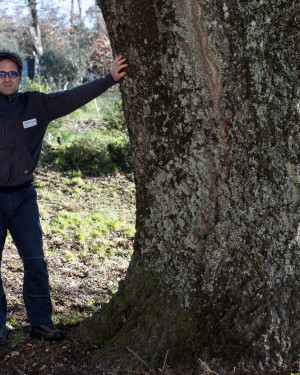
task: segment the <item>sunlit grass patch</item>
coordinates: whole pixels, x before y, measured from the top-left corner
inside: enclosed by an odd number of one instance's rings
[[[51,226],[49,222],[48,223],[47,229],[57,233],[62,234],[64,238],[68,238],[72,234],[81,241],[85,241],[99,237],[101,237],[110,231],[122,230],[127,231],[128,223],[127,225],[124,209],[116,212],[105,209],[100,212],[88,212],[84,211],[78,212],[71,212],[64,209],[58,212],[56,217],[51,220]]]
[[[75,310],[74,310],[67,314],[68,315],[60,314],[53,314],[52,318],[54,323],[56,324],[61,323],[67,325],[74,325],[80,323],[83,319],[82,314]]]
[[[71,253],[81,257],[88,257],[91,253],[104,258],[119,256],[126,258],[132,254],[131,243],[135,233],[135,208],[134,185],[132,180],[119,176],[120,184],[116,184],[116,178],[107,178],[93,179],[81,176],[80,172],[76,173],[71,172],[67,174],[58,174],[48,183],[47,188],[37,186],[39,198],[41,222],[44,233],[49,239],[45,250],[50,252],[63,250],[65,259]]]

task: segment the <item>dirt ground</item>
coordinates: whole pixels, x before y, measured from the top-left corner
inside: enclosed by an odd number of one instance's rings
[[[112,232],[107,235],[113,246],[117,245],[123,250],[106,257],[100,254],[87,254],[80,256],[82,245],[76,238],[63,239],[63,237],[52,233],[44,233],[44,247],[50,278],[51,294],[54,310],[53,318],[57,326],[65,332],[66,336],[65,340],[57,343],[45,342],[29,338],[29,332],[30,328],[22,298],[23,266],[16,249],[9,236],[4,249],[1,269],[8,302],[8,322],[9,334],[7,342],[0,347],[0,375],[51,374],[115,374],[128,373],[128,369],[106,368],[101,367],[101,360],[93,361],[94,356],[100,348],[96,345],[88,344],[75,338],[74,331],[79,322],[91,316],[103,303],[107,303],[116,289],[119,281],[124,278],[130,260],[133,238],[124,238],[117,232]],[[122,187],[114,198],[120,201],[129,199],[130,194],[134,197],[131,178],[120,174],[116,176],[93,178],[92,185],[98,185],[100,191],[102,186],[108,187],[117,185]],[[46,181],[48,190],[56,191],[60,190],[58,175],[54,172],[38,170],[35,182],[37,186],[44,186]],[[85,202],[81,199],[80,204],[96,204],[92,197]],[[56,205],[49,202],[48,209],[52,209],[55,216]],[[37,195],[42,195],[41,190],[37,187]],[[64,194],[68,196],[68,191],[65,186]]]

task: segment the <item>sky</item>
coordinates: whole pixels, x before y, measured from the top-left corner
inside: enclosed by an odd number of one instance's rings
[[[43,8],[48,3],[50,4],[52,8],[54,8],[58,10],[58,14],[65,16],[65,20],[68,22],[70,16],[71,4],[71,0],[36,0],[39,8],[39,6]],[[86,27],[93,26],[89,24],[89,18],[85,16],[85,12],[91,7],[96,4],[96,0],[80,0],[81,5],[82,15]],[[78,1],[79,0],[74,0],[74,15],[79,14]],[[22,0],[25,4],[28,0]],[[26,6],[27,10],[28,12],[28,6],[27,8]]]
[[[52,7],[60,9],[60,13],[65,14],[68,18],[70,14],[71,4],[71,0],[36,0],[38,9],[39,11],[39,6],[43,6],[43,4],[50,3]],[[15,4],[15,0],[0,0],[0,5],[6,6],[6,13],[10,15],[15,14],[16,10]],[[92,6],[96,3],[96,0],[81,0],[82,15],[84,16],[85,12]],[[24,11],[28,12],[27,0],[23,0],[18,2],[18,4]],[[74,0],[74,12],[78,15],[78,4],[77,0]]]
[[[66,9],[69,14],[71,7],[71,1],[69,0],[53,0],[55,1],[51,1],[51,3],[52,5],[57,4],[57,7],[59,7],[63,9]],[[97,2],[94,0],[81,0],[81,6],[83,14],[84,14],[86,10],[87,10]],[[78,12],[78,4],[77,0],[74,0],[74,10],[77,14]],[[46,0],[40,0],[41,4],[44,1],[48,1]]]

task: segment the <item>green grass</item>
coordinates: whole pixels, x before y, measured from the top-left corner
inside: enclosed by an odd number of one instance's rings
[[[83,320],[82,315],[78,311],[74,310],[67,314],[68,315],[60,314],[53,314],[52,318],[54,323],[56,324],[59,323],[67,325],[75,325],[79,323]]]
[[[110,130],[112,129],[116,130],[125,131],[125,121],[122,106],[122,100],[120,92],[116,90],[111,89],[100,96],[69,115],[65,117],[65,120],[77,120],[100,119],[103,121],[103,125],[106,129]]]
[[[81,254],[86,256],[91,253],[96,253],[104,257],[120,254],[123,250],[120,244],[122,238],[132,238],[135,233],[135,208],[134,185],[133,181],[128,181],[126,186],[119,186],[110,180],[104,180],[99,186],[99,182],[94,184],[89,179],[81,177],[78,173],[74,176],[72,172],[62,175],[53,173],[53,177],[48,184],[41,184],[45,187],[37,187],[39,196],[41,222],[45,235],[58,236],[61,240],[79,243],[82,250]],[[132,251],[127,248],[123,256],[130,256]],[[59,251],[54,246],[49,251]],[[64,256],[73,256],[68,254]]]
[[[70,212],[65,209],[59,211],[56,217],[47,223],[48,230],[62,234],[64,238],[69,238],[72,234],[83,243],[90,239],[94,239],[105,235],[110,231],[123,230],[127,229],[127,225],[125,217],[126,213],[121,209],[117,212],[113,212],[105,207],[99,207],[96,212],[88,212],[84,211],[80,212]],[[75,191],[75,195],[78,196],[78,195]]]
[[[12,347],[21,344],[25,343],[27,339],[28,339],[30,335],[29,332],[24,332],[21,328],[21,330],[15,332],[12,338],[10,340],[9,338],[9,343]]]

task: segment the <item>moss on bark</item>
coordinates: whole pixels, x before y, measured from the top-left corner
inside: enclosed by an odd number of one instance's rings
[[[80,327],[80,335],[85,335],[96,342],[103,344],[103,348],[99,354],[99,358],[111,347],[110,359],[122,358],[125,363],[129,353],[126,347],[130,348],[149,363],[154,359],[160,367],[168,351],[169,362],[190,364],[195,360],[195,356],[198,351],[194,343],[200,341],[201,332],[199,328],[199,321],[194,312],[181,307],[177,301],[162,290],[158,278],[154,274],[147,272],[138,274],[120,283],[119,291],[113,297],[110,303],[105,306],[102,310],[94,315],[92,319]]]

